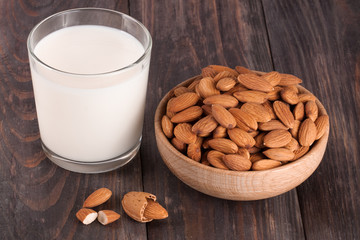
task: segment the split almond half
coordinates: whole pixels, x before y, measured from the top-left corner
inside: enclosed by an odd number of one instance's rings
[[[83,208],[76,213],[76,218],[77,216],[78,220],[82,222],[83,224],[88,225],[94,221],[97,218],[98,214],[98,213],[91,209]]]
[[[103,225],[106,225],[111,223],[114,222],[120,218],[120,214],[116,213],[115,211],[109,210],[102,210],[98,212],[98,216],[97,218],[99,222]]]

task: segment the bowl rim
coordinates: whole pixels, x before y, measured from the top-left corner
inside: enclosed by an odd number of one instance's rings
[[[165,114],[166,104],[169,99],[173,96],[175,89],[181,86],[187,86],[201,75],[197,75],[182,82],[178,84],[171,89],[165,95],[160,101],[156,109],[154,120],[155,130],[155,135],[161,139],[161,142],[165,144],[167,149],[168,148],[178,157],[186,162],[186,163],[196,167],[199,167],[206,171],[210,171],[221,174],[225,174],[235,176],[252,176],[262,174],[266,174],[286,171],[293,168],[303,164],[304,162],[308,160],[307,157],[313,154],[324,145],[326,145],[328,140],[329,132],[329,124],[323,136],[319,139],[311,146],[309,151],[299,159],[271,169],[252,171],[240,171],[221,169],[214,167],[205,165],[190,158],[176,149],[165,135],[162,130],[161,123],[161,117]],[[316,98],[315,101],[319,109],[319,113],[328,115],[326,110],[322,104],[317,97],[313,94]],[[299,85],[297,86],[301,93],[312,93],[308,90],[302,86]],[[252,71],[260,75],[266,74],[264,72],[254,70]],[[322,157],[318,162],[319,165],[322,160]]]

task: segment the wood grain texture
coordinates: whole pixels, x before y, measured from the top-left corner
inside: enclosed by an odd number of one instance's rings
[[[358,239],[360,235],[360,203],[359,199],[360,187],[359,169],[360,165],[360,124],[360,69],[360,47],[359,42],[360,34],[358,25],[360,21],[360,1],[288,1],[284,0],[274,1],[263,0],[264,9],[275,69],[279,71],[293,73],[303,79],[303,85],[312,91],[323,103],[329,114],[331,128],[327,150],[322,163],[316,173],[307,181],[298,188],[298,194],[305,233],[307,239]]]
[[[28,1],[0,1],[0,195],[0,239],[128,239],[146,239],[146,227],[126,217],[120,205],[121,197],[127,192],[133,190],[142,190],[142,179],[140,157],[136,157],[131,164],[119,170],[104,174],[89,175],[72,173],[55,166],[45,156],[41,148],[26,47],[27,36],[33,26],[46,17],[56,12],[71,8],[90,6],[114,9],[128,13],[128,1]],[[85,198],[94,190],[102,187],[107,187],[113,191],[113,196],[107,203],[94,209],[112,209],[123,215],[120,220],[106,227],[97,222],[93,223],[91,227],[81,225],[74,215],[80,209]]]
[[[223,64],[233,67],[240,64],[255,69],[270,71],[272,67],[261,3],[261,1],[131,1],[130,8],[131,15],[143,22],[152,34],[154,43],[149,82],[149,87],[142,148],[141,153],[143,172],[144,190],[155,194],[169,212],[169,218],[162,221],[148,223],[148,239],[255,239],[259,238],[272,239],[300,239],[304,237],[297,198],[296,191],[291,191],[281,196],[266,200],[253,202],[236,202],[222,200],[207,196],[188,187],[175,178],[162,162],[154,140],[154,114],[157,104],[167,91],[176,85],[192,76],[199,74],[202,67],[211,64]]]

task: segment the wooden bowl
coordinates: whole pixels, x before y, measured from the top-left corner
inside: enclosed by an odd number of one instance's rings
[[[175,149],[164,134],[161,127],[161,119],[166,111],[166,105],[168,101],[173,95],[173,90],[180,86],[188,86],[195,78],[191,78],[180,84],[168,92],[160,102],[156,110],[155,117],[155,133],[158,149],[163,160],[172,173],[187,185],[203,193],[214,197],[231,200],[256,200],[268,198],[276,196],[286,192],[296,187],[306,180],[315,170],[321,162],[326,148],[329,132],[329,127],[323,136],[313,144],[309,152],[302,157],[295,161],[273,169],[258,171],[235,171],[218,169],[214,167],[204,165],[189,158]],[[319,115],[326,115],[326,110],[317,98],[316,100],[319,110]],[[301,86],[299,88],[300,92],[310,92]]]

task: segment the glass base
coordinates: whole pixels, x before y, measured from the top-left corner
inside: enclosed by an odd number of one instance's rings
[[[42,147],[46,155],[52,162],[61,167],[65,169],[73,172],[84,173],[100,173],[112,171],[125,165],[133,159],[137,153],[140,147],[141,143],[141,137],[139,142],[131,149],[127,152],[117,157],[108,160],[92,162],[87,162],[71,160],[60,156],[48,149],[42,141]]]

